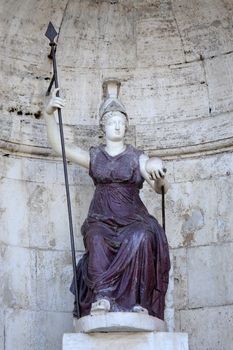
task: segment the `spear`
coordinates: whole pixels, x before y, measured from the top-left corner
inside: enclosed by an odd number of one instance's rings
[[[62,118],[62,113],[60,108],[58,108],[58,115],[60,135],[62,154],[63,164],[65,183],[67,203],[68,214],[69,222],[70,238],[72,257],[73,273],[74,277],[75,297],[76,300],[74,312],[75,316],[79,317],[78,298],[78,291],[76,269],[76,259],[73,228],[72,213],[70,196],[68,175],[67,166],[66,154],[65,149],[64,136]],[[56,89],[59,85],[58,83],[58,79],[56,59],[56,49],[57,45],[54,40],[58,34],[55,29],[52,23],[50,22],[47,29],[45,35],[50,41],[51,52],[48,57],[52,59],[53,65],[53,76],[46,93],[47,97],[49,94],[54,83]],[[57,91],[56,96],[59,96],[59,91]]]
[[[164,186],[161,187],[162,193],[162,226],[165,232],[166,225],[165,227],[165,191]]]
[[[165,232],[166,225],[165,210],[165,189],[164,185],[162,186],[161,186],[162,202],[162,226]],[[163,168],[164,173],[166,174],[167,170],[166,168]],[[166,175],[162,176],[162,178],[166,177],[164,176]]]

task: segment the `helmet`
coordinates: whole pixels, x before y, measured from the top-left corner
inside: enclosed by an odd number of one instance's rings
[[[110,78],[112,79],[108,79],[104,80],[102,87],[103,87],[103,100],[101,104],[99,109],[100,121],[100,125],[103,124],[103,118],[107,112],[118,111],[124,114],[126,118],[126,119],[128,123],[128,118],[125,107],[122,103],[118,98],[121,83],[118,79]]]

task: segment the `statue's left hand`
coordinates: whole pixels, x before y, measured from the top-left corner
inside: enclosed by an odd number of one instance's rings
[[[166,193],[170,187],[168,181],[165,179],[166,169],[164,168],[162,160],[160,158],[154,157],[149,158],[146,154],[142,154],[139,159],[141,175],[147,182],[157,193],[161,194],[162,192],[162,188],[164,188],[164,192]]]
[[[151,157],[153,158],[150,158],[146,161],[145,168],[148,174],[149,174],[150,180],[154,181],[154,185],[153,186],[155,191],[160,194],[162,193],[162,186],[164,189],[164,193],[168,192],[169,187],[169,183],[168,182],[165,178],[166,173],[166,169],[163,167],[163,163],[161,159],[156,157]]]
[[[161,178],[163,179],[160,179],[154,182],[154,189],[156,193],[161,194],[162,194],[162,188],[164,188],[164,193],[168,193],[167,192],[170,186],[168,182],[165,178]]]
[[[161,179],[165,177],[165,171],[163,167],[163,163],[161,159],[156,157],[151,157],[153,158],[150,158],[146,161],[145,168],[150,177],[151,180],[156,180]]]

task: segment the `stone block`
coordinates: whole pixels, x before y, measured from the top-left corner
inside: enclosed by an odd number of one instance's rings
[[[63,339],[63,350],[90,350],[94,349],[99,350],[108,350],[110,346],[112,350],[115,350],[120,348],[130,350],[155,350],[153,349],[160,350],[188,350],[188,337],[186,333],[174,333],[152,332],[132,332],[124,333],[121,332],[117,333],[102,333],[84,334],[82,333],[64,334]]]
[[[210,108],[212,109],[212,113],[220,113],[225,112],[232,111],[233,106],[232,97],[231,99],[232,93],[232,87],[233,71],[232,67],[233,59],[233,53],[227,55],[219,57],[214,58],[205,62],[206,75],[208,84],[209,92],[209,98]],[[232,42],[232,49],[233,47],[233,40]]]
[[[52,162],[47,164],[48,170],[52,166],[51,172],[45,169],[46,165],[40,167],[41,161],[27,161],[17,159],[14,166],[10,158],[2,165],[7,178],[3,178],[0,182],[0,209],[1,225],[2,229],[1,238],[4,243],[17,246],[30,247],[35,247],[57,249],[70,250],[69,230],[66,197],[62,165],[58,167],[59,172]],[[83,246],[80,228],[83,222],[86,217],[93,193],[93,187],[89,178],[89,184],[84,186],[78,185],[73,185],[71,180],[70,192],[72,204],[74,229],[77,249],[83,250]],[[74,179],[80,175],[75,172],[73,176]],[[26,175],[26,169],[29,169],[27,176]],[[59,181],[63,183],[55,183]],[[41,174],[41,179],[38,178]],[[76,179],[77,183],[80,180]]]
[[[1,252],[0,257],[0,273],[1,279],[0,300],[5,307],[20,308],[35,308],[36,304],[36,262],[35,251],[31,249],[22,248],[18,247],[8,246],[1,244],[0,249]]]
[[[72,281],[73,275],[71,252],[59,251],[46,251],[39,250],[37,253],[37,296],[36,294],[37,302],[37,306],[39,310],[44,310],[64,312],[68,312],[72,313],[74,300],[74,296],[69,289]],[[80,255],[77,255],[77,262],[80,257]]]
[[[172,13],[172,9],[170,0],[165,0],[161,3],[160,0],[137,0],[139,1],[133,3],[137,12],[137,17],[139,20],[146,19],[151,18],[149,19],[156,18],[160,18],[158,17],[173,19],[174,17]],[[130,0],[129,1],[131,4]]]
[[[173,253],[171,249],[170,249],[169,253],[170,255],[171,267],[169,273],[169,278],[168,287],[165,299],[165,309],[164,318],[166,325],[166,331],[170,332],[174,332],[175,328],[174,321],[174,278],[173,257]]]
[[[217,242],[217,234],[216,217],[217,213],[216,192],[215,182],[212,180],[208,181],[201,181],[172,184],[170,189],[166,196],[166,215],[167,227],[166,232],[170,246],[176,248],[186,246],[194,246]]]
[[[52,184],[57,182],[57,176],[56,172],[57,164],[55,161],[43,159],[37,159],[20,157],[2,156],[0,159],[1,171],[2,177],[11,180],[34,182],[39,183]],[[13,185],[13,181],[12,183],[11,187]]]
[[[185,60],[182,43],[177,27],[176,23],[170,12],[170,17],[158,18],[154,18],[140,19],[137,23],[136,27],[137,31],[137,61],[138,67],[160,66],[178,63],[183,63]]]
[[[208,91],[206,85],[202,83],[205,81],[205,77],[203,68],[199,62],[191,63],[177,66],[161,67],[153,67],[143,70],[138,68],[127,71],[123,70],[118,71],[118,75],[122,82],[121,91],[121,98],[126,107],[130,119],[130,123],[137,126],[144,125],[154,125],[173,122],[183,121],[200,117],[209,116]],[[146,135],[151,130],[146,127]],[[114,75],[113,70],[108,73]],[[156,138],[160,136],[157,131]]]
[[[75,246],[78,251],[84,251],[83,238],[81,234],[81,227],[83,223],[87,216],[89,208],[94,192],[94,188],[92,184],[90,186],[86,185],[82,185],[72,186],[70,189],[72,207],[73,223],[75,239]],[[66,199],[65,194],[63,194],[64,198],[63,202],[59,202],[59,193],[57,191],[58,198],[51,205],[51,209],[50,220],[53,224],[53,233],[58,247],[63,245],[65,249],[71,250],[70,249],[69,226],[68,225],[67,202]],[[63,203],[63,220],[57,218],[57,212],[59,203]],[[64,192],[65,190],[64,185],[60,187]]]
[[[105,13],[107,16],[100,15],[98,24],[99,28],[99,32],[98,32],[101,43],[98,48],[98,54],[99,58],[98,63],[99,67],[108,68],[128,68],[136,66],[137,50],[136,45],[135,18],[135,12],[133,7],[128,6],[126,7],[124,3],[118,2],[116,4],[117,8],[113,6],[109,6],[109,3],[103,2],[97,5],[101,14]]]
[[[1,241],[6,244],[9,244],[17,246],[22,246],[29,247],[30,239],[28,229],[28,209],[27,202],[28,196],[26,183],[9,179],[3,178],[0,181],[0,207],[1,229]]]
[[[181,327],[180,315],[180,311],[175,309],[174,316],[174,321],[175,329],[176,331],[180,331]]]
[[[0,312],[0,350],[5,350],[4,347],[5,338],[4,325],[4,312],[2,309]]]
[[[173,332],[175,329],[175,311],[174,307],[170,308],[172,307],[165,307],[164,315],[164,319],[166,324],[166,330],[169,332]]]
[[[53,249],[69,249],[69,238],[68,219],[66,209],[66,199],[64,186],[52,185],[48,188],[45,184],[40,184],[32,183],[28,185],[28,201],[27,199],[29,210],[29,226],[31,239],[30,242],[32,246],[34,246],[46,249],[48,248]],[[40,220],[43,216],[44,220]]]
[[[64,123],[70,125],[93,126],[94,131],[93,133],[95,136],[97,126],[99,121],[98,110],[101,99],[101,89],[102,81],[99,73],[97,69],[80,68],[80,65],[76,68],[64,66],[61,69],[60,73],[62,84],[61,96],[66,99],[66,105],[63,110],[63,115]],[[61,37],[63,43],[62,46],[61,59],[66,61],[72,59],[76,60],[78,55],[82,55],[85,53],[76,50],[74,55],[69,52],[63,50],[64,46],[71,45],[71,40],[73,43],[73,38],[67,40],[65,31]],[[92,59],[92,56],[87,56],[88,61]],[[80,41],[78,45],[83,45]]]
[[[174,166],[174,174],[175,182],[179,182],[194,181],[203,179],[207,179],[218,178],[221,176],[229,175],[233,174],[233,152],[223,153],[215,155],[210,156],[206,155],[202,157],[193,158],[188,160],[186,159],[180,159],[173,162]]]
[[[176,0],[172,3],[173,5],[174,13],[182,40],[183,46],[187,61],[191,61],[200,57],[201,54],[204,58],[216,55],[223,52],[227,52],[231,51],[233,47],[232,32],[230,24],[229,9],[218,0],[199,2],[192,0],[188,2],[184,0]]]
[[[26,109],[29,113],[38,111],[38,107],[41,108],[41,95],[35,110],[33,110],[34,98],[36,94],[38,99],[38,91],[42,85],[43,92],[45,89],[44,82],[47,86],[48,80],[44,80],[50,76],[50,67],[48,63],[47,56],[49,51],[48,42],[43,35],[49,22],[48,18],[54,22],[57,30],[62,19],[63,12],[66,5],[66,1],[62,0],[58,6],[43,6],[39,3],[34,4],[32,3],[22,6],[19,4],[8,4],[3,8],[1,4],[1,23],[0,30],[1,34],[0,38],[1,48],[1,65],[2,69],[1,80],[1,87],[4,84],[3,94],[4,98],[2,99],[4,107],[8,108],[17,107],[19,112]],[[14,22],[9,32],[8,16],[13,13]],[[31,17],[30,21],[26,20]]]
[[[216,196],[217,204],[217,219],[216,217],[217,222],[218,234],[217,232],[218,237],[218,241],[221,242],[233,241],[233,229],[232,231],[233,223],[232,198],[233,188],[233,175],[223,176],[216,180],[216,186],[217,198]]]
[[[48,312],[44,311],[40,312],[25,310],[9,309],[6,311],[5,332],[6,339],[4,350],[11,350],[15,348],[27,350],[35,349],[42,350],[61,349],[62,337],[63,333],[72,331],[73,328],[72,323],[72,316],[70,313]]]
[[[173,258],[174,280],[174,287],[173,291],[174,303],[176,310],[179,309],[185,309],[188,303],[188,283],[187,256],[187,250],[184,248],[180,248],[178,249],[174,249],[172,250]]]
[[[116,6],[112,6],[108,3],[102,2],[96,3],[89,0],[84,2],[80,1],[70,2],[66,10],[66,19],[63,24],[63,30],[59,39],[59,43],[62,48],[62,60],[67,66],[76,67],[84,67],[91,68],[102,67],[106,68],[117,67],[126,67],[134,65],[136,53],[134,35],[134,11],[129,7],[125,11],[125,6],[121,3],[116,3]],[[75,12],[77,18],[72,17]],[[74,27],[76,34],[74,36]]]
[[[228,243],[226,244],[212,246],[200,247],[188,249],[188,290],[189,306],[193,308],[209,306],[232,304],[233,302],[233,296],[232,292],[233,288],[233,269],[231,255],[233,247],[233,243]]]
[[[233,325],[233,308],[232,304],[227,306],[223,306],[190,310],[186,310],[180,311],[181,315],[181,331],[188,332],[189,336],[190,350],[202,349],[221,350],[233,350],[233,335],[232,331]]]
[[[200,121],[198,118],[191,120],[187,120],[179,122],[169,123],[170,122],[156,123],[155,122],[145,134],[146,124],[137,125],[136,132],[137,146],[145,150],[149,149],[158,150],[164,150],[164,155],[171,155],[193,152],[204,151],[210,149],[215,149],[217,145],[230,146],[232,137],[233,129],[231,121],[233,113],[226,114],[222,114],[214,117],[204,118]]]
[[[9,24],[7,20],[8,14],[13,12],[12,3],[4,6],[4,13],[1,7],[1,44],[4,49],[5,55],[13,57],[17,60],[20,59],[27,62],[36,62],[40,61],[43,50],[39,49],[40,57],[34,53],[38,51],[38,47],[46,48],[46,40],[41,35],[41,30],[46,29],[47,21],[48,16],[54,23],[58,23],[62,20],[62,15],[66,5],[66,1],[62,0],[56,8],[53,6],[48,7],[42,6],[38,3],[34,4],[31,3],[26,6],[20,6],[20,4],[15,4],[14,11],[14,20],[15,20],[10,33],[7,29]],[[34,37],[28,36],[24,33],[32,33],[35,29]],[[31,21],[22,21],[21,18],[31,18]],[[36,13],[36,17],[32,15]]]
[[[166,295],[166,307],[169,308],[173,308],[174,306],[173,289],[174,291],[174,275],[173,258],[173,252],[170,248],[169,254],[170,254],[171,267],[169,272],[169,276],[168,289]]]

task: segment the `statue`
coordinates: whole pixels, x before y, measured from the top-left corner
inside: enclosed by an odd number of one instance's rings
[[[91,147],[89,152],[73,145],[66,145],[66,154],[68,159],[89,170],[89,174],[95,183],[95,191],[86,220],[81,227],[85,248],[85,252],[77,267],[77,275],[79,298],[76,302],[80,312],[81,317],[100,310],[116,312],[122,311],[146,313],[164,320],[165,296],[167,290],[170,265],[167,240],[164,231],[155,218],[149,214],[139,196],[139,192],[145,180],[156,192],[161,193],[162,185],[167,193],[168,185],[165,176],[162,160],[156,157],[150,158],[141,151],[130,145],[125,144],[124,138],[128,125],[128,117],[124,106],[118,98],[120,85],[119,81],[110,79],[103,83],[104,99],[100,109],[100,125],[105,134],[105,143],[95,147]],[[59,132],[54,116],[56,109],[64,107],[65,101],[61,98],[56,96],[56,88],[45,111],[45,116],[49,141],[54,150],[61,155]],[[73,283],[70,291],[74,291]]]

